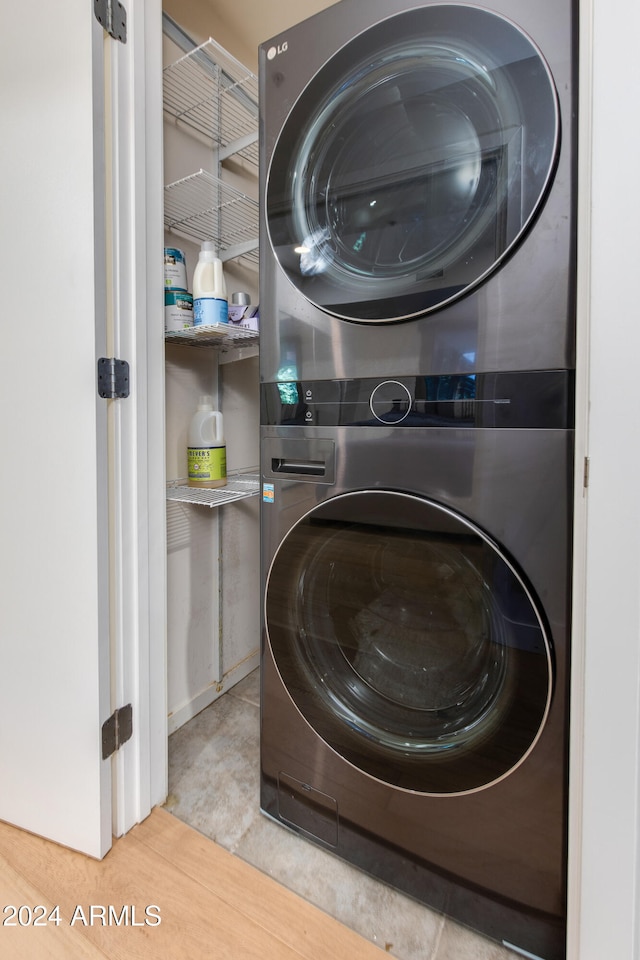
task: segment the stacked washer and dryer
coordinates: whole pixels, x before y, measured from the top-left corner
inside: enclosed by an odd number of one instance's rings
[[[265,814],[426,904],[528,956],[559,960],[565,956],[568,742],[573,444],[576,153],[575,4],[570,0],[421,3],[409,0],[343,0],[261,47],[261,429],[263,598],[261,802]]]

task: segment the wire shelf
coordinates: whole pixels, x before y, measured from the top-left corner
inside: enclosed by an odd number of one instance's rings
[[[258,203],[235,188],[201,169],[200,171],[166,186],[164,214],[165,226],[167,230],[194,241],[214,240],[220,259],[224,261],[236,258],[258,265]]]
[[[163,76],[164,110],[179,123],[196,132],[221,150],[220,160],[236,153],[258,166],[258,78],[213,40],[209,40],[164,69]]]
[[[178,331],[167,331],[164,336],[167,343],[191,346],[211,345],[223,350],[233,349],[259,343],[259,332],[230,324],[219,324],[217,325],[202,325],[191,327]]]
[[[205,506],[212,508],[258,495],[259,491],[259,473],[248,473],[229,474],[226,487],[212,489],[189,487],[186,479],[178,479],[167,484],[167,501],[182,502]]]

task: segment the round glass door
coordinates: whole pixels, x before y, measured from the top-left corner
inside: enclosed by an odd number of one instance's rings
[[[462,5],[435,5],[393,16],[360,35],[333,56],[307,86],[290,112],[274,150],[267,179],[266,216],[272,248],[289,279],[308,300],[329,313],[350,320],[368,322],[398,320],[424,314],[454,300],[476,286],[500,264],[526,230],[543,199],[554,169],[559,133],[557,98],[551,75],[539,51],[516,26],[493,13]]]
[[[410,790],[433,794],[458,794],[481,789],[509,774],[531,750],[546,720],[552,691],[552,658],[542,619],[522,578],[496,545],[467,520],[430,500],[386,491],[367,491],[339,496],[317,507],[294,526],[278,549],[268,576],[265,605],[268,641],[279,673],[295,705],[317,734],[341,756],[374,778]]]

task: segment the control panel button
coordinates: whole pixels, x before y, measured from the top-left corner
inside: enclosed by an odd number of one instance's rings
[[[370,397],[370,408],[374,416],[381,422],[387,424],[397,424],[403,421],[410,412],[412,404],[412,397],[407,387],[398,381],[390,380],[377,384]]]

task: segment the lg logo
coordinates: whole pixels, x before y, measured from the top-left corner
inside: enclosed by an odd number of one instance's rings
[[[284,41],[282,44],[275,46],[270,47],[267,52],[267,56],[268,60],[273,60],[277,56],[287,51],[288,47],[287,41]]]

